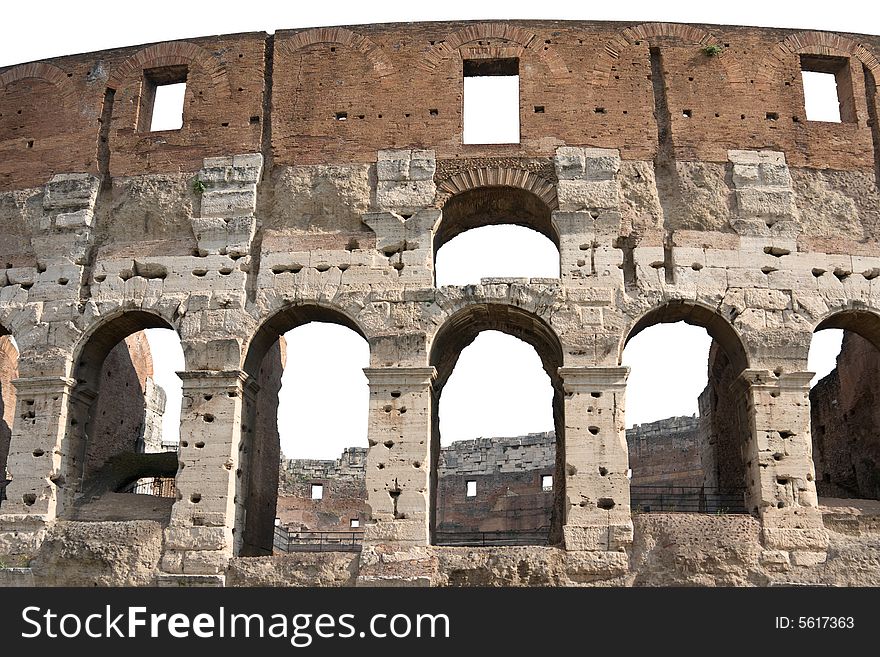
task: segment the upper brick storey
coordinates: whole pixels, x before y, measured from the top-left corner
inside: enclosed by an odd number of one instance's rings
[[[785,151],[789,166],[839,170],[874,169],[876,160],[878,100],[874,82],[880,73],[880,37],[791,30],[695,25],[537,21],[446,22],[304,29],[210,37],[76,55],[0,69],[0,191],[44,185],[54,173],[102,173],[114,176],[197,171],[207,156],[261,152],[268,163],[287,165],[375,162],[376,150],[390,148],[431,148],[440,160],[459,157],[549,157],[561,145],[617,148],[624,160],[649,160],[665,148],[674,159],[726,162],[728,149]],[[517,58],[520,78],[520,143],[485,146],[462,144],[463,60]],[[840,124],[806,120],[800,71],[803,60],[836,69],[843,114]],[[152,85],[178,77],[187,80],[182,129],[151,132],[145,122]],[[717,54],[707,54],[707,46],[719,46]]]

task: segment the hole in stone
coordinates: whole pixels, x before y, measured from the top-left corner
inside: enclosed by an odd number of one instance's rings
[[[387,440],[383,442],[384,447],[389,448],[389,449],[393,447],[395,443],[391,440]]]
[[[780,437],[784,439],[788,439],[796,435],[794,432],[787,430],[780,430],[779,433]]]
[[[399,398],[401,395],[401,391],[392,391],[390,394],[392,398]]]
[[[36,457],[41,457],[45,454],[44,450],[38,448],[33,451],[33,456]]]
[[[346,121],[348,117],[348,116],[347,112],[337,112],[335,115],[336,120],[339,121]]]
[[[210,401],[213,399],[213,395],[211,394],[205,394],[202,398],[206,401]]]
[[[36,495],[31,493],[22,495],[22,499],[23,503],[27,506],[31,506],[35,504],[36,500]]]
[[[692,116],[692,110],[688,109],[684,109],[683,111],[682,109],[682,116],[685,118],[691,118]]]
[[[534,106],[534,113],[545,113],[545,107],[542,105],[538,105]]]
[[[777,121],[780,115],[776,112],[767,112],[766,115],[766,119],[772,121]]]
[[[384,463],[380,463],[378,464],[377,465],[377,469],[381,470],[385,468],[385,467]]]
[[[201,502],[201,495],[198,493],[193,493],[191,496],[191,502],[196,504]]]
[[[184,448],[188,447],[188,441],[183,440],[183,441],[180,442],[180,446]]]
[[[692,270],[697,271],[701,270],[703,267],[703,265],[699,263],[696,262],[691,265]]]
[[[592,397],[596,398],[600,398],[602,396],[602,392],[595,391],[590,393]]]
[[[597,107],[594,109],[594,113],[600,114],[604,114],[606,113],[606,109],[603,107]]]
[[[607,468],[599,466],[599,472],[600,476],[607,476],[608,472]]]
[[[612,510],[615,506],[615,501],[610,498],[600,498],[597,502],[598,508],[605,510]]]
[[[204,448],[205,444],[203,441],[199,441],[195,443],[195,447],[199,449]]]
[[[790,250],[782,247],[776,246],[765,246],[764,249],[764,253],[776,257],[781,257],[790,254]]]
[[[773,456],[774,460],[779,461],[783,459],[784,458],[784,454],[779,452],[773,454]]]
[[[599,427],[593,426],[589,426],[588,431],[593,435],[597,435],[599,432]]]
[[[215,417],[211,414],[205,414],[203,417],[203,421],[207,423],[211,423],[214,421]]]
[[[429,115],[432,116],[437,116],[439,113],[438,109],[430,109],[429,111]]]
[[[421,462],[419,461],[414,461],[412,464],[414,468],[419,469],[421,466]]]
[[[399,410],[399,414],[405,414],[407,411],[406,407],[404,406],[402,406]]]
[[[811,272],[813,276],[818,278],[819,277],[826,273],[826,270],[821,268],[813,268]]]
[[[787,478],[782,477],[778,477],[776,478],[777,484],[784,486],[788,485],[789,481]]]
[[[383,407],[383,411],[386,413],[390,413],[393,408],[393,406],[389,404]]]

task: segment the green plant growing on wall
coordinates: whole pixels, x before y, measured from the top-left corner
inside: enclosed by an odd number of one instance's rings
[[[206,185],[200,179],[196,178],[193,182],[192,187],[194,193],[199,194],[203,194],[206,190]]]
[[[723,47],[716,44],[705,45],[701,50],[701,52],[708,57],[713,57],[719,55],[724,51]]]

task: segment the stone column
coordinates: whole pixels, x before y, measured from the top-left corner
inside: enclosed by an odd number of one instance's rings
[[[747,369],[740,376],[738,384],[746,398],[750,439],[745,451],[747,486],[746,500],[748,509],[759,514],[763,523],[763,541],[767,548],[813,553],[824,552],[827,547],[827,536],[818,507],[814,476],[810,424],[809,385],[813,372],[791,372],[777,376],[768,370]]]
[[[165,551],[162,562],[162,571],[172,575],[214,576],[220,579],[230,557],[235,554],[244,522],[243,467],[244,453],[242,418],[247,375],[239,370],[223,371],[187,371],[178,373],[182,380],[183,403],[180,436],[180,467],[176,480],[178,500],[174,505],[169,526],[165,531]]]
[[[564,439],[565,496],[563,533],[565,548],[569,550],[615,551],[632,542],[633,528],[631,516],[628,472],[628,455],[625,431],[624,402],[625,389],[629,367],[563,367],[559,369],[564,389],[565,434]]]
[[[65,483],[60,474],[67,446],[64,442],[70,394],[75,382],[70,377],[49,377],[20,378],[13,381],[17,393],[16,410],[8,461],[8,469],[13,479],[6,489],[7,498],[0,509],[0,554],[33,556],[42,541],[47,526],[63,509],[60,492]]]
[[[425,546],[429,543],[430,529],[432,476],[432,382],[436,375],[434,367],[401,367],[397,368],[365,368],[370,390],[368,436],[369,447],[366,470],[367,501],[372,517],[364,532],[364,543],[393,543],[399,546]]]

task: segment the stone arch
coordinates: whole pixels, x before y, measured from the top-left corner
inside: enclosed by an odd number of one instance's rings
[[[0,88],[4,88],[10,84],[19,80],[31,78],[43,81],[55,87],[63,104],[67,103],[73,92],[69,80],[68,74],[54,65],[43,62],[34,62],[16,66],[0,74]]]
[[[114,70],[107,83],[108,88],[118,90],[134,77],[139,76],[144,69],[183,65],[194,65],[208,75],[215,89],[223,96],[229,96],[231,92],[225,66],[204,49],[188,42],[181,41],[161,43],[146,47],[128,58]]]
[[[870,50],[852,38],[830,32],[802,31],[790,35],[776,45],[763,61],[756,74],[756,79],[764,83],[772,82],[786,59],[793,55],[806,54],[854,58],[861,62],[872,74],[875,80],[880,79],[880,59]]]
[[[136,435],[120,435],[115,448],[127,443],[129,447],[119,450],[105,460],[89,456],[99,446],[96,426],[105,422],[98,414],[100,399],[99,391],[104,387],[104,365],[113,354],[119,355],[120,373],[124,378],[130,368],[139,378],[142,366],[152,374],[152,356],[148,346],[140,346],[138,353],[146,360],[137,362],[129,354],[128,347],[118,353],[116,348],[130,336],[149,328],[163,328],[178,332],[172,322],[154,311],[138,309],[119,309],[98,319],[83,333],[75,346],[72,373],[75,382],[69,399],[67,428],[61,446],[62,457],[59,492],[59,514],[78,519],[84,505],[106,494],[120,492],[120,486],[147,477],[174,477],[177,470],[177,454],[141,453],[135,450]],[[137,404],[143,413],[147,402],[146,389],[141,393],[120,388],[118,404],[132,403],[131,411]],[[116,508],[114,519],[136,519],[143,510],[132,500],[131,508]],[[166,499],[157,505],[158,513],[170,513],[173,499],[163,494]],[[128,417],[129,413],[124,413],[124,417],[134,423],[131,427],[145,429],[140,417]],[[164,408],[164,394],[159,391],[160,402]]]
[[[565,446],[564,392],[559,369],[563,364],[563,350],[561,340],[549,323],[537,313],[513,304],[493,301],[465,303],[449,314],[433,336],[429,351],[429,363],[436,371],[432,400],[432,419],[430,524],[432,536],[436,525],[438,465],[440,446],[439,421],[439,403],[442,392],[464,348],[471,344],[481,332],[489,330],[499,331],[520,339],[535,349],[550,380],[553,390],[553,412],[556,437],[556,465],[553,509],[550,524],[549,540],[552,544],[561,540],[565,498],[564,480]]]
[[[358,320],[343,308],[328,302],[314,300],[289,303],[273,310],[271,314],[263,318],[255,332],[246,345],[244,352],[243,370],[248,373],[256,371],[262,358],[279,336],[299,326],[315,321],[339,324],[352,330],[369,342],[368,333]]]
[[[451,193],[442,204],[442,217],[434,237],[434,254],[447,242],[466,230],[489,225],[510,224],[531,228],[545,236],[559,248],[559,236],[552,222],[552,211],[558,207],[555,192],[550,184],[530,172],[506,169],[485,169],[457,174],[452,181],[441,184],[441,191],[446,194]]]
[[[857,306],[849,305],[848,306],[831,310],[814,325],[813,333],[825,329],[840,329],[853,332],[872,343],[875,348],[880,349],[880,314],[875,310]]]
[[[877,435],[880,424],[876,387],[877,373],[880,366],[880,314],[874,310],[850,305],[832,310],[816,325],[814,333],[824,329],[842,329],[844,333],[840,351],[833,370],[815,384],[809,392],[813,465],[818,496],[837,498],[880,499],[880,440]]]
[[[700,417],[697,446],[702,473],[702,485],[735,499],[746,491],[748,463],[743,450],[752,441],[745,399],[736,389],[734,385],[749,366],[749,355],[744,342],[734,326],[714,308],[692,301],[670,301],[647,311],[636,320],[625,334],[620,354],[621,362],[625,345],[642,331],[658,324],[680,322],[704,328],[713,341],[708,354],[708,384],[698,397]]]
[[[653,46],[663,40],[698,46],[716,44],[720,41],[714,34],[694,25],[658,22],[651,22],[628,27],[607,42],[593,70],[593,84],[597,86],[605,86],[610,78],[612,69],[620,57],[620,51],[646,41]],[[731,83],[739,83],[745,81],[741,65],[723,51],[715,57],[721,62]]]
[[[240,555],[251,556],[272,554],[278,498],[279,468],[281,453],[277,419],[280,378],[286,360],[283,347],[279,344],[283,335],[291,330],[312,322],[323,322],[341,325],[355,332],[369,344],[366,334],[358,322],[343,310],[326,303],[304,302],[285,305],[264,319],[247,345],[243,365],[248,381],[242,413],[242,441],[243,445],[241,466],[243,487],[244,526],[236,528],[241,537]]]
[[[493,49],[488,47],[488,57],[510,56],[520,56],[527,51],[537,56],[548,68],[555,78],[566,77],[570,72],[567,65],[555,50],[548,45],[541,43],[536,34],[522,28],[506,23],[480,23],[470,25],[449,34],[430,49],[416,65],[420,70],[433,71],[445,60],[453,56],[454,51],[459,51],[469,44],[482,40],[499,39],[513,45],[513,49],[506,47]],[[481,54],[487,51],[487,46],[480,46]]]
[[[316,44],[338,44],[361,53],[370,61],[375,72],[381,77],[394,73],[394,67],[391,61],[380,46],[367,37],[342,27],[324,27],[311,29],[296,33],[290,39],[278,42],[278,49],[291,54],[298,50]]]
[[[664,303],[647,311],[632,323],[631,327],[624,335],[618,354],[618,362],[620,364],[624,348],[629,341],[643,330],[657,324],[666,323],[683,322],[704,328],[711,337],[720,345],[729,356],[732,365],[739,372],[749,367],[750,360],[744,342],[738,332],[731,323],[714,309],[698,302],[677,300]]]

